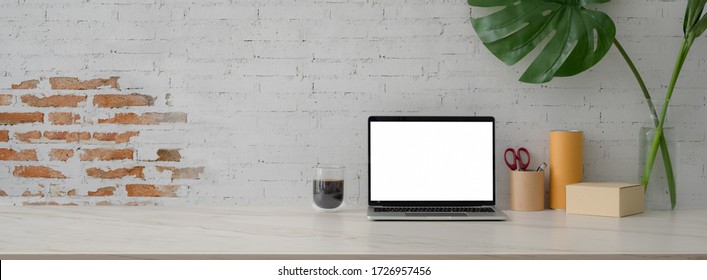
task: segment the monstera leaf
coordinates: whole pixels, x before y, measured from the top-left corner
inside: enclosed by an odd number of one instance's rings
[[[587,9],[583,6],[590,3],[604,3],[610,0],[468,0],[469,5],[479,7],[505,7],[499,11],[480,18],[472,18],[471,24],[484,44],[494,55],[508,65],[513,65],[522,59],[542,43],[546,38],[551,37],[541,51],[521,77],[520,81],[530,83],[542,83],[550,81],[555,76],[572,76],[587,70],[601,60],[611,47],[615,36],[615,24],[605,13]]]

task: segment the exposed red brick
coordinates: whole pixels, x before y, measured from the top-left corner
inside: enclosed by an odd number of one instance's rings
[[[11,85],[12,89],[36,89],[39,83],[39,80],[33,79],[35,80],[30,80],[22,81],[21,83],[17,84],[13,84]]]
[[[88,132],[51,131],[45,131],[43,134],[39,131],[30,131],[25,133],[15,133],[15,138],[19,141],[27,143],[33,143],[43,139],[48,140],[72,142],[88,141],[92,138],[98,141],[112,141],[119,144],[129,142],[132,137],[139,135],[139,132],[135,131],[130,131],[122,133],[103,133],[97,132],[92,134]]]
[[[37,156],[35,150],[24,150],[16,151],[12,149],[4,148],[0,148],[0,160],[15,161],[38,161]]]
[[[48,118],[49,122],[55,125],[64,125],[79,124],[81,118],[79,114],[76,114],[68,112],[53,112],[49,113]]]
[[[87,175],[91,177],[105,179],[116,179],[123,178],[127,176],[132,176],[136,178],[144,179],[144,173],[143,175],[144,166],[136,166],[132,168],[121,168],[115,169],[103,170],[99,168],[90,168],[86,170]]]
[[[78,192],[74,189],[72,189],[68,191],[67,194],[69,196],[76,196],[76,192]]]
[[[58,203],[54,202],[23,202],[23,206],[48,206],[46,205],[58,206]]]
[[[91,136],[90,132],[77,132],[55,131],[45,131],[43,135],[46,138],[50,140],[62,140],[68,142],[76,142],[90,140]]]
[[[48,202],[23,202],[23,206],[78,206],[78,204],[71,202],[73,203],[68,203],[62,204],[52,201]]]
[[[107,201],[99,201],[101,202],[96,202],[95,205],[98,206],[112,206],[113,204],[111,202]]]
[[[120,77],[111,77],[107,79],[94,79],[81,81],[80,79],[73,77],[54,77],[49,79],[52,89],[59,90],[87,90],[96,89],[107,86],[113,88],[119,89],[118,78]]]
[[[129,149],[114,149],[98,148],[96,149],[91,149],[85,150],[83,154],[79,157],[83,161],[93,161],[98,160],[103,161],[116,160],[120,160],[133,159],[133,150]]]
[[[15,138],[19,141],[29,143],[33,142],[33,140],[37,140],[42,138],[42,135],[40,131],[28,131],[30,132],[22,133],[15,133]]]
[[[74,156],[74,150],[72,149],[52,149],[50,152],[50,160],[55,161],[66,161],[72,157]]]
[[[8,195],[5,191],[1,190],[0,191],[0,197],[4,196],[8,196]]]
[[[78,107],[80,103],[84,102],[86,100],[86,96],[74,95],[56,95],[44,97],[39,97],[32,95],[27,94],[22,96],[21,97],[22,102],[30,106],[35,107]]]
[[[102,187],[104,188],[100,188],[95,191],[88,191],[88,196],[111,196],[113,195],[116,188],[114,187]]]
[[[103,141],[113,141],[118,144],[120,143],[124,143],[129,142],[131,137],[140,135],[139,134],[139,132],[135,131],[126,131],[128,132],[120,133],[115,133],[113,132],[109,133],[105,133],[97,132],[93,133],[93,138],[94,140]]]
[[[181,154],[179,153],[179,149],[159,149],[157,152],[158,157],[156,161],[162,161],[179,162],[181,158]]]
[[[156,169],[158,172],[171,171],[171,179],[198,179],[203,172],[205,167],[186,168],[166,167],[161,166],[157,166]]]
[[[14,177],[33,178],[51,178],[64,179],[67,177],[60,172],[49,167],[43,166],[16,166],[13,173]]]
[[[160,204],[156,202],[143,201],[141,202],[129,202],[124,204],[124,206],[157,206]]]
[[[0,130],[0,142],[8,142],[9,140],[9,132],[6,130]]]
[[[35,122],[44,123],[44,114],[40,112],[32,112],[30,113],[0,113],[0,125],[13,125],[23,123],[37,123]]]
[[[133,113],[118,113],[112,118],[104,119],[100,119],[97,121],[101,124],[106,123],[125,124],[129,124],[148,125],[164,123],[187,123],[187,114],[182,112],[170,112],[168,113],[144,113],[140,115]]]
[[[21,194],[21,196],[26,197],[43,197],[46,195],[41,191],[39,191],[35,193],[33,193],[28,190],[27,190]]]
[[[129,184],[125,186],[125,188],[129,197],[176,197],[176,190],[177,192],[181,186],[173,185],[161,185],[139,184]]]
[[[116,108],[132,106],[154,106],[155,97],[142,94],[134,93],[129,95],[117,94],[101,94],[94,96],[93,102],[94,106],[98,107],[107,108]]]
[[[13,97],[13,95],[11,94],[0,94],[0,106],[7,106],[12,105]]]

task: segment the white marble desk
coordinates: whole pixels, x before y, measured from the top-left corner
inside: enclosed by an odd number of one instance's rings
[[[447,259],[604,258],[649,258],[707,258],[707,210],[685,210],[649,212],[620,219],[616,218],[568,215],[561,211],[522,212],[506,211],[511,220],[504,222],[371,222],[366,219],[364,209],[347,210],[339,213],[317,213],[307,208],[243,208],[137,207],[0,207],[0,259],[51,258],[83,258],[240,259]]]

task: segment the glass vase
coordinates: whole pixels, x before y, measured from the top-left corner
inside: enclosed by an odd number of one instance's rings
[[[660,146],[659,146],[656,156],[648,184],[644,194],[645,210],[671,210],[672,208],[669,191],[668,176],[666,175],[665,164]],[[645,122],[640,129],[639,136],[639,178],[642,179],[656,131],[654,116],[650,114],[649,121]],[[663,130],[663,134],[667,144],[677,191],[677,171],[678,155],[675,128],[669,123],[669,109],[664,122]],[[665,100],[654,99],[652,100],[659,118],[663,107]],[[648,111],[648,105],[644,100],[644,108]]]

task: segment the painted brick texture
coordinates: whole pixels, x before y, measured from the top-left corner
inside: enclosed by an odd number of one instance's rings
[[[592,70],[575,77],[556,79],[545,85],[524,84],[516,81],[530,61],[526,60],[508,68],[485,49],[469,24],[469,16],[485,13],[461,0],[263,0],[164,1],[160,0],[105,0],[97,1],[5,1],[0,4],[0,145],[7,158],[38,158],[34,161],[1,160],[0,170],[0,205],[147,205],[224,204],[306,205],[311,198],[312,168],[318,163],[345,164],[347,204],[365,206],[367,194],[367,116],[378,115],[493,115],[497,120],[496,185],[500,208],[508,207],[509,179],[502,157],[503,148],[523,146],[531,151],[533,167],[548,159],[548,131],[555,129],[579,129],[585,132],[585,180],[638,182],[638,130],[649,118],[637,84],[615,48]],[[679,46],[685,0],[616,0],[595,7],[606,12],[617,22],[617,37],[634,59],[656,98],[663,96]],[[695,42],[673,98],[669,119],[677,134],[678,208],[707,206],[706,90],[707,44],[703,37]],[[41,166],[62,174],[67,178],[15,177],[16,166]],[[43,196],[21,196],[26,191]]]
[[[170,111],[156,103],[158,97],[134,92],[135,88],[124,94],[118,83],[118,76],[105,79],[98,78],[86,80],[66,77],[33,80],[14,84],[3,99],[12,101],[16,98],[22,102],[7,102],[8,112],[3,112],[5,121],[1,123],[0,138],[0,165],[9,173],[0,177],[0,188],[4,202],[16,205],[67,205],[135,205],[162,204],[161,198],[180,199],[204,171],[204,166],[195,166],[181,156],[180,149],[172,143],[165,148],[154,142],[142,142],[139,136],[143,132],[155,132],[158,136],[161,132],[175,130],[175,124],[186,125],[187,113]],[[153,117],[154,121],[129,123],[117,122],[106,124],[100,122],[100,116],[130,114],[137,108],[164,111],[141,115],[163,115],[168,117]],[[169,127],[159,125],[163,121],[171,123]],[[152,156],[138,156],[138,153],[152,154]],[[155,158],[142,161],[137,158]],[[39,112],[25,112],[39,109]]]

